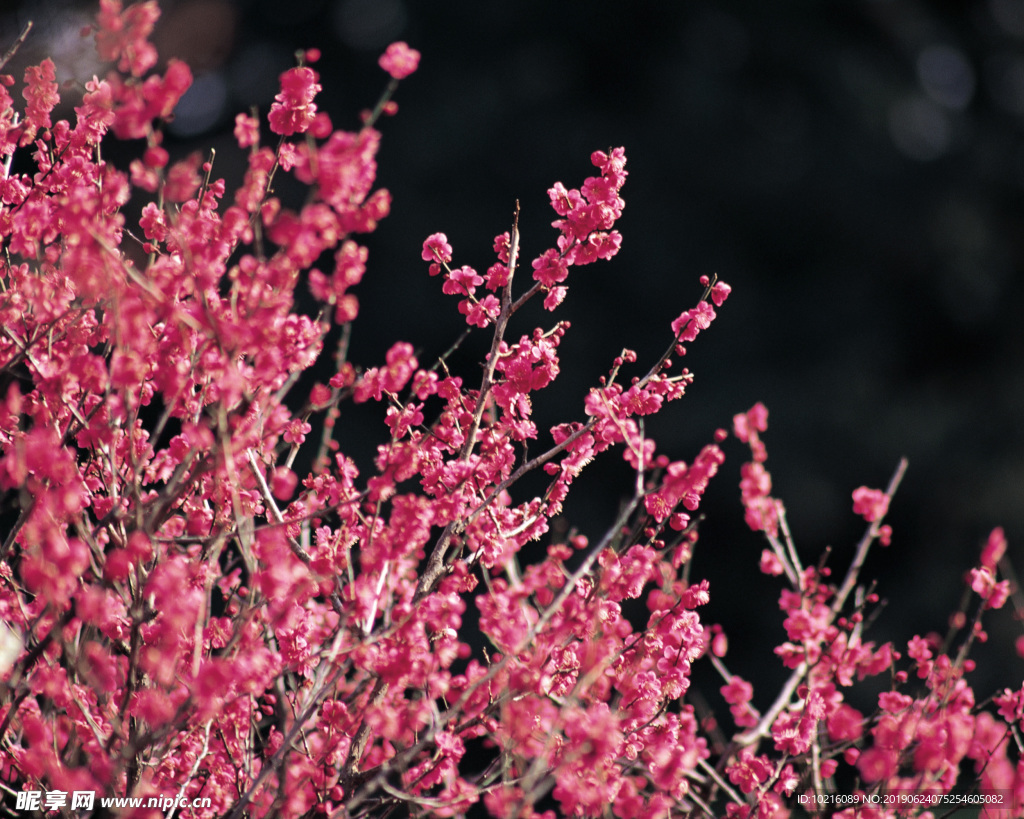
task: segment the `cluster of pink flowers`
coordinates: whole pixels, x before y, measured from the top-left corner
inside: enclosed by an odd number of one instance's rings
[[[851,791],[879,800],[842,814],[895,818],[907,807],[880,798],[896,793],[980,788],[1018,816],[1024,805],[1024,686],[977,698],[968,681],[971,644],[987,638],[981,619],[1011,598],[1005,536],[995,529],[965,581],[976,595],[948,640],[915,634],[903,649],[867,640],[865,623],[880,601],[858,577],[871,544],[893,536],[884,520],[904,464],[885,491],[860,487],[852,499],[869,526],[839,584],[826,559],[804,566],[765,467],[767,411],[761,404],[734,418],[733,435],[752,449],[740,485],[748,524],[767,538],[760,568],[781,583],[779,661],[791,676],[777,693],[728,671],[728,635],[700,615],[713,590],[690,576],[703,494],[724,461],[724,429],[688,463],[659,452],[643,421],[683,396],[694,376],[678,362],[728,299],[729,285],[705,276],[701,298],[665,328],[665,353],[645,367],[625,348],[565,422],[539,429],[533,404],[560,373],[559,349],[569,322],[511,332],[516,313],[536,295],[551,312],[565,300],[571,269],[617,255],[626,158],[621,147],[591,154],[598,172],[573,189],[557,182],[549,191],[557,237],[531,261],[532,283],[515,293],[520,244],[518,208],[485,276],[459,265],[444,233],[428,236],[421,254],[469,327],[492,340],[481,371],[453,372],[447,360],[399,339],[370,367],[348,361],[348,344],[369,253],[357,240],[389,213],[390,195],[376,186],[377,118],[421,55],[400,42],[379,59],[391,79],[385,96],[357,132],[340,131],[318,107],[314,50],[284,74],[266,120],[239,114],[234,136],[249,158],[244,181],[230,196],[212,160],[169,158],[160,127],[192,80],[186,65],[171,61],[161,75],[148,37],[159,14],[156,4],[101,0],[94,36],[111,73],[88,83],[73,122],[52,120],[59,98],[52,61],[28,69],[20,114],[0,77],[0,160],[30,152],[36,173],[3,173],[0,183],[0,489],[7,510],[0,538],[0,773],[5,799],[25,790],[209,799],[185,817],[463,815],[473,807],[498,817],[714,815],[782,819],[807,798]],[[614,525],[602,535],[552,526],[575,480],[597,456],[618,449],[636,477]],[[345,454],[345,403],[381,404],[381,442],[371,463],[357,464]],[[107,135],[144,141],[126,172],[100,158]],[[310,191],[296,210],[272,193],[276,174],[291,174]],[[723,677],[720,691],[692,697],[692,668],[707,662]],[[871,677],[879,689],[875,709],[851,704],[850,688]],[[296,391],[335,342],[332,376]],[[544,486],[530,493],[519,480],[535,471]],[[318,306],[311,316],[297,307],[304,290]],[[137,226],[123,212],[129,200],[141,206]]]

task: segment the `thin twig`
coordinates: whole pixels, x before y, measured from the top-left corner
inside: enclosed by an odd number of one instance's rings
[[[772,705],[755,727],[736,738],[738,745],[747,745],[767,735],[776,718],[788,705],[793,694],[810,667],[805,660],[794,670]],[[830,620],[838,614],[850,593],[855,586],[870,545],[877,536],[884,519],[884,514],[873,521],[857,547],[856,553],[841,587],[832,605]],[[891,500],[897,489],[907,468],[908,460],[902,457],[887,487],[886,496]]]
[[[6,65],[15,55],[21,46],[26,40],[33,26],[33,21],[29,20],[21,33],[14,43],[9,47],[0,60],[0,70],[2,70]]]
[[[203,741],[203,745],[196,757],[188,774],[183,781],[179,789],[177,797],[165,819],[173,819],[175,813],[185,796],[185,791],[194,779],[203,761],[209,754],[209,740],[212,720],[208,720],[205,726]]]
[[[882,515],[873,521],[857,546],[856,553],[831,607],[833,615],[838,614],[855,585],[871,544],[877,536],[886,515]],[[885,493],[886,497],[890,502],[902,480],[908,465],[908,460],[904,457],[900,461],[890,481]]]
[[[472,421],[465,437],[465,441],[459,456],[459,461],[468,461],[475,446],[475,441],[492,386],[500,347],[512,310],[511,288],[517,262],[519,241],[518,220],[520,209],[517,199],[510,236],[508,275],[502,294],[501,309],[495,324],[490,353],[478,393]],[[444,573],[446,554],[457,524],[452,521],[446,528],[435,544],[417,586],[416,599],[422,598],[431,591]]]
[[[802,661],[789,678],[770,708],[765,713],[755,727],[736,738],[735,743],[740,746],[748,745],[769,734],[771,727],[780,713],[789,706],[790,700],[809,668],[806,661]]]

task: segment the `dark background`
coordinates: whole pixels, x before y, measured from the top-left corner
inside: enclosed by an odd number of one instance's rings
[[[400,0],[181,0],[167,3],[157,39],[162,55],[187,58],[198,78],[167,139],[174,155],[216,145],[218,173],[238,179],[240,154],[230,135],[234,114],[256,103],[265,114],[296,48],[320,47],[321,105],[340,127],[358,128],[357,111],[371,107],[387,81],[375,60],[391,40],[404,39],[424,54],[419,71],[398,88],[399,116],[383,121],[379,182],[394,194],[393,212],[372,237],[352,360],[373,366],[396,337],[413,342],[427,361],[444,350],[461,329],[455,299],[443,296],[418,255],[426,235],[444,230],[455,248],[455,262],[484,270],[493,262],[492,237],[508,228],[515,199],[520,199],[523,257],[532,259],[555,240],[545,191],[556,179],[575,187],[591,172],[590,151],[623,144],[628,156],[622,250],[615,260],[575,270],[566,302],[555,315],[532,313],[513,327],[513,337],[564,317],[574,324],[562,347],[562,377],[536,399],[539,426],[582,417],[582,397],[625,344],[651,362],[670,340],[669,323],[700,296],[699,276],[716,272],[735,289],[715,325],[692,346],[687,365],[697,374],[691,393],[646,428],[670,457],[690,460],[716,429],[760,399],[770,408],[769,465],[803,558],[812,563],[827,543],[839,573],[864,527],[852,516],[850,492],[860,484],[883,488],[901,456],[911,464],[893,509],[894,545],[876,552],[867,569],[890,604],[869,636],[897,641],[944,626],[961,597],[962,579],[992,526],[1005,526],[1013,556],[1024,541],[1024,279],[1024,1],[930,2],[895,0],[788,2],[404,2]],[[743,526],[737,485],[744,449],[730,441],[727,463],[709,491],[693,574],[713,582],[707,619],[724,623],[732,638],[731,668],[752,677],[775,674],[770,649],[783,638],[774,604],[780,585],[756,572],[762,541]],[[78,35],[93,6],[54,0],[13,6],[2,21],[3,43],[10,42],[30,15],[38,25],[18,64],[53,53],[61,80],[101,74]],[[569,523],[596,539],[606,528],[632,479],[616,453],[581,479],[566,508]],[[1007,611],[987,620],[993,634],[978,695],[1020,679],[1024,665],[1011,648],[1021,628]],[[368,431],[354,415],[342,448],[366,456]],[[463,373],[471,384],[479,373],[469,362],[488,345],[483,333],[469,345]]]

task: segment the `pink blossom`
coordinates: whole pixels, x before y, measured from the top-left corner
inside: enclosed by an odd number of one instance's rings
[[[56,81],[55,64],[48,58],[38,65],[25,68],[25,87],[23,95],[28,104],[25,111],[26,129],[21,140],[22,145],[30,144],[38,130],[52,126],[50,113],[60,100]]]
[[[998,527],[992,530],[982,551],[980,562],[982,566],[991,570],[995,570],[1006,551],[1007,543],[1004,532],[1003,527]]]
[[[193,153],[186,159],[175,163],[167,170],[166,181],[164,192],[167,199],[172,202],[180,203],[192,198],[201,183],[198,174],[201,157],[199,153]]]
[[[784,566],[773,551],[769,549],[764,549],[761,556],[760,567],[762,572],[771,576],[778,576],[784,573]]]
[[[884,517],[888,509],[889,499],[883,491],[862,486],[853,491],[854,513],[860,515],[868,522],[872,522]]]
[[[994,698],[996,703],[999,707],[999,715],[1010,724],[1021,722],[1024,718],[1024,684],[1021,688],[1015,691],[1008,688]]]
[[[509,271],[506,265],[499,262],[488,268],[486,281],[486,285],[489,290],[495,291],[507,284]]]
[[[283,437],[286,442],[295,444],[297,445],[303,443],[305,439],[305,435],[311,431],[311,425],[299,419],[294,419],[288,425],[284,433]]]
[[[421,55],[419,51],[412,49],[404,41],[397,41],[390,44],[379,60],[379,65],[396,80],[402,80],[417,70]]]
[[[879,709],[892,713],[897,713],[907,708],[912,704],[913,700],[910,696],[893,691],[879,693]]]
[[[932,658],[933,654],[927,640],[923,639],[916,634],[908,643],[908,655],[919,662],[924,662]]]
[[[551,287],[565,280],[568,275],[568,264],[562,256],[554,249],[550,249],[531,263],[534,269],[533,278],[546,287]]]
[[[551,288],[543,303],[544,308],[549,311],[553,311],[556,307],[562,303],[567,293],[567,287],[558,286]]]
[[[297,477],[294,472],[286,467],[278,467],[273,472],[270,483],[273,496],[279,500],[287,500],[291,498],[297,484]]]
[[[990,568],[983,566],[978,568],[971,569],[969,574],[971,589],[985,600],[985,608],[1001,608],[1009,596],[1009,582],[1005,580],[997,582]]]
[[[746,412],[733,417],[733,425],[734,435],[745,444],[759,433],[767,430],[768,409],[759,402]]]
[[[307,131],[312,124],[318,108],[313,100],[322,87],[318,82],[319,76],[314,70],[307,67],[296,67],[282,73],[280,77],[281,91],[276,96],[269,113],[270,128],[274,133],[286,136]]]
[[[887,524],[879,527],[878,535],[879,543],[884,547],[891,545],[892,533],[892,527]]]
[[[729,682],[720,689],[723,696],[730,705],[730,710],[737,727],[752,727],[757,724],[758,714],[751,708],[750,703],[753,691],[751,684],[739,677],[734,675]]]
[[[258,144],[259,136],[259,123],[255,118],[239,112],[235,119],[234,135],[240,148],[248,148]]]
[[[386,353],[386,366],[381,372],[381,382],[383,389],[393,393],[397,393],[403,390],[415,371],[418,365],[412,345],[406,342],[396,342]]]
[[[468,266],[463,266],[452,270],[442,289],[448,295],[471,295],[475,293],[476,287],[483,283],[483,278],[472,268]]]
[[[716,314],[713,308],[706,302],[701,301],[696,307],[681,314],[671,325],[672,331],[679,340],[688,342],[696,339],[700,331],[707,329],[715,318]]]
[[[651,360],[625,347],[583,394],[583,415],[558,419],[545,392],[562,373],[568,322],[522,325],[563,301],[571,268],[612,258],[620,248],[626,159],[621,147],[590,154],[597,172],[572,189],[556,182],[548,191],[556,228],[531,265],[533,281],[511,279],[512,227],[492,242],[498,261],[483,275],[453,262],[445,234],[428,236],[421,255],[457,302],[436,318],[488,329],[443,352],[422,340],[389,340],[367,359],[379,337],[352,329],[369,255],[354,234],[371,232],[390,210],[391,194],[376,183],[381,132],[338,130],[316,105],[319,76],[307,65],[285,72],[269,118],[275,134],[302,137],[259,148],[259,122],[244,114],[234,121],[245,177],[234,194],[202,151],[171,163],[162,128],[192,80],[186,64],[170,59],[161,75],[149,39],[158,7],[101,0],[96,46],[118,69],[87,83],[75,126],[62,118],[52,61],[28,68],[21,109],[0,80],[0,152],[16,161],[0,184],[0,370],[0,486],[9,509],[0,568],[0,764],[8,790],[50,794],[80,790],[142,798],[163,793],[210,799],[188,815],[470,814],[478,803],[497,816],[554,818],[536,807],[547,792],[563,815],[665,816],[695,807],[720,815],[784,819],[799,788],[858,779],[883,791],[924,784],[947,791],[958,781],[1011,793],[1024,779],[1013,731],[1021,727],[1024,695],[1014,686],[991,698],[975,694],[967,650],[1001,631],[991,617],[1010,595],[1004,533],[994,529],[966,580],[984,600],[976,619],[957,613],[954,651],[936,634],[911,637],[903,651],[864,639],[880,598],[839,552],[821,555],[787,528],[766,464],[767,411],[761,403],[734,417],[733,430],[752,455],[739,469],[745,519],[772,542],[717,544],[699,509],[725,458],[725,430],[684,462],[658,447],[650,418],[684,395],[694,376],[672,359],[715,319],[731,288],[703,276],[706,297],[680,314]],[[744,646],[701,618],[736,592],[728,576],[715,593],[701,571],[705,537],[735,560],[771,574],[760,614],[782,626],[779,644],[762,647],[789,680],[757,693],[770,710],[757,713],[752,685],[724,666]],[[622,519],[606,532],[573,530],[571,490],[590,463],[611,449],[629,465]],[[857,513],[879,522],[890,498],[863,486],[853,494]],[[395,43],[380,62],[397,79],[413,71],[419,54]],[[124,171],[103,143],[112,138],[145,139]],[[720,692],[696,709],[690,686],[720,673]],[[274,193],[281,173],[308,190],[304,197]],[[402,325],[399,298],[389,306],[385,331]],[[865,691],[874,691],[879,707],[859,712]]]
[[[740,752],[736,761],[727,768],[728,780],[738,786],[742,792],[749,793],[753,791],[770,776],[772,768],[771,764],[765,756],[755,756],[749,749],[745,749]]]
[[[749,527],[755,531],[764,531],[774,536],[778,526],[779,502],[770,496],[771,486],[771,476],[759,462],[753,461],[741,466],[741,496],[745,509],[745,519]]]
[[[488,295],[478,302],[462,301],[459,305],[459,310],[466,315],[467,324],[479,327],[484,327],[498,318],[500,310],[500,303],[494,295]]]
[[[860,712],[848,704],[842,703],[827,717],[827,728],[829,739],[835,742],[842,742],[859,739],[863,733],[864,717]]]
[[[441,264],[451,262],[453,249],[444,233],[436,233],[431,235],[423,242],[422,258],[426,261],[430,261],[429,271],[431,276],[435,276],[441,273]]]
[[[160,14],[157,2],[150,0],[133,4],[123,11],[121,0],[100,0],[96,38],[97,50],[102,59],[110,61],[117,60],[119,70],[123,72],[130,71],[132,75],[139,78],[157,62],[157,51],[147,40]]]

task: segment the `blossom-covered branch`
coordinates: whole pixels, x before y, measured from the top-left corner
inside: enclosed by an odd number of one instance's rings
[[[684,396],[694,376],[680,363],[732,292],[718,277],[702,277],[692,305],[663,327],[665,352],[646,365],[627,347],[550,429],[539,429],[533,408],[560,373],[559,349],[570,322],[520,326],[528,301],[558,311],[587,265],[617,256],[627,174],[623,147],[592,153],[594,172],[575,187],[552,184],[553,237],[519,235],[519,204],[485,274],[459,263],[444,232],[425,238],[421,257],[454,304],[451,349],[419,353],[415,339],[397,338],[378,363],[348,360],[369,253],[360,242],[389,214],[391,197],[376,181],[380,120],[397,112],[393,97],[419,64],[419,52],[396,42],[380,57],[387,89],[354,130],[339,129],[322,107],[315,48],[284,70],[267,117],[239,113],[233,135],[248,164],[241,186],[230,193],[211,153],[172,160],[161,130],[193,79],[186,64],[171,59],[161,70],[149,37],[160,15],[156,3],[101,0],[92,36],[110,71],[89,81],[66,120],[52,60],[26,69],[23,106],[0,84],[0,486],[4,504],[0,559],[0,783],[16,811],[64,810],[86,816],[119,807],[184,817],[462,815],[473,809],[498,817],[707,815],[777,817],[844,792],[877,799],[870,815],[895,816],[906,807],[881,796],[965,789],[1021,814],[1024,688],[977,698],[968,681],[971,647],[986,637],[982,622],[1011,598],[1005,536],[995,529],[967,578],[976,605],[947,640],[914,635],[904,649],[867,640],[865,619],[881,601],[861,576],[868,547],[894,537],[884,519],[906,464],[883,491],[860,487],[852,500],[870,526],[840,584],[833,586],[827,556],[816,563],[795,543],[766,467],[767,410],[760,404],[734,418],[733,435],[752,449],[740,483],[746,521],[769,539],[759,564],[770,578],[782,578],[779,661],[792,673],[778,692],[728,672],[728,635],[699,614],[713,592],[706,580],[691,580],[703,494],[725,461],[725,429],[686,463],[659,451],[645,420]],[[582,470],[616,451],[635,476],[611,528],[586,533],[553,525]],[[356,464],[342,417],[351,404],[379,405],[380,437],[374,458]],[[453,372],[449,355],[468,332],[491,334],[481,372]],[[724,678],[720,691],[695,695],[692,670],[703,661]],[[881,681],[875,710],[852,704],[850,689],[868,677]],[[138,157],[121,169],[102,157],[111,138],[135,144]],[[298,206],[276,196],[278,175],[289,175],[307,190]],[[522,478],[541,469],[547,477],[536,490]]]

